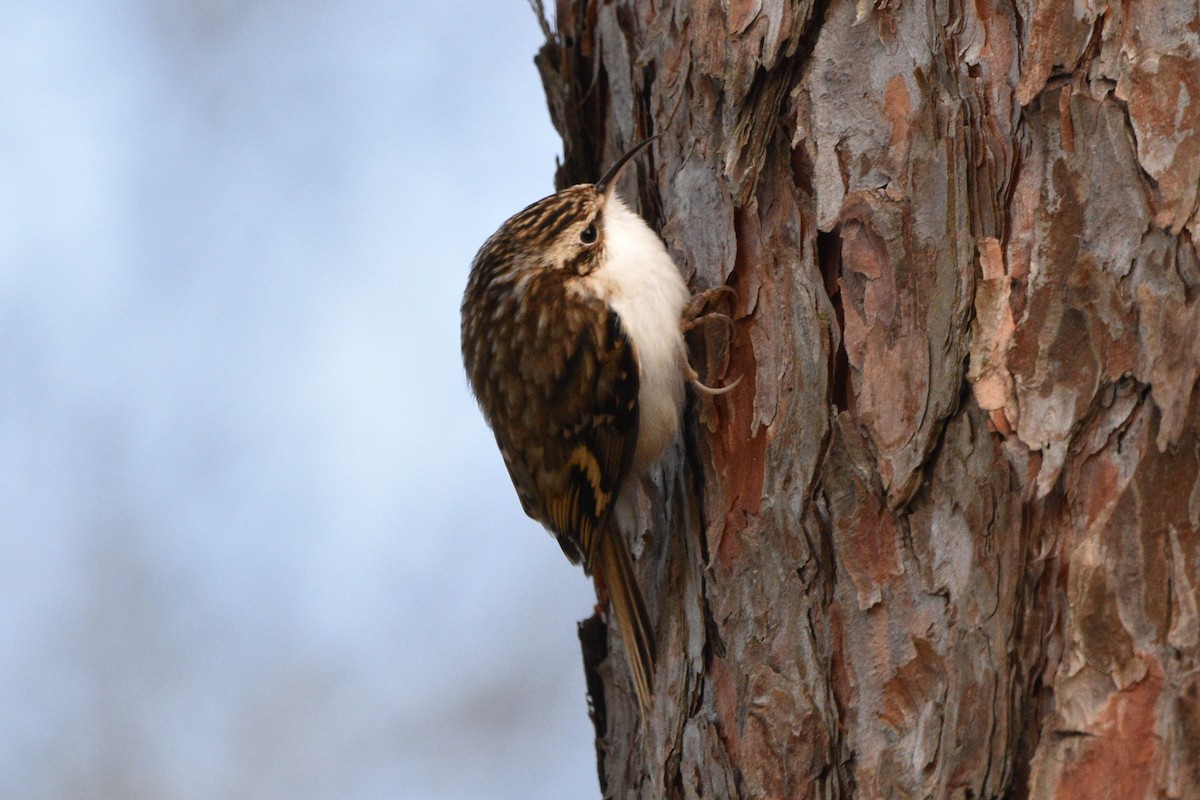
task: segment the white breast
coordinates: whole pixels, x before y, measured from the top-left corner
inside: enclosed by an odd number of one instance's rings
[[[639,431],[633,469],[639,474],[660,457],[678,432],[685,396],[686,348],[681,329],[682,311],[690,296],[687,286],[661,240],[648,225],[614,194],[606,202],[603,214],[604,265],[589,277],[592,289],[616,311],[637,355],[640,369],[639,410]]]

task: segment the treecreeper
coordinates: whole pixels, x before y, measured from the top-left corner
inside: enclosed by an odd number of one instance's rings
[[[659,236],[615,192],[622,171],[653,138],[632,147],[597,183],[572,186],[538,201],[511,217],[486,241],[473,260],[461,310],[461,348],[469,383],[498,445],[524,511],[553,533],[566,556],[593,577],[601,603],[609,603],[623,644],[643,720],[652,707],[656,652],[654,631],[636,576],[627,537],[634,515],[632,485],[658,461],[679,433],[688,382],[710,395],[732,390],[738,382],[716,390],[703,385],[689,364],[684,332],[702,319],[717,317],[733,326],[724,314],[695,315],[715,291],[693,296]]]

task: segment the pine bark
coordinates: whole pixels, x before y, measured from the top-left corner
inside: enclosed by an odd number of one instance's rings
[[[630,534],[659,639],[656,707],[642,726],[616,634],[595,618],[581,625],[603,796],[619,798],[1200,798],[1200,325],[1197,192],[1200,185],[1200,9],[1194,0],[1077,3],[1064,0],[561,1],[537,61],[564,148],[558,184],[591,181],[631,143],[661,134],[623,191],[659,231],[696,290],[727,284],[737,290],[734,337],[712,325],[691,344],[709,382],[743,378],[731,396],[693,399],[684,442],[641,493],[642,525]]]

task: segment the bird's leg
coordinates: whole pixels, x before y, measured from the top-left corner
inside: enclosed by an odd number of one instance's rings
[[[728,327],[730,338],[735,334],[735,323],[729,315],[719,312],[700,313],[711,303],[723,295],[728,295],[732,304],[737,301],[737,291],[730,287],[722,285],[707,289],[694,295],[684,309],[681,321],[681,327],[684,333],[711,322],[720,322]],[[736,388],[741,381],[742,375],[727,386],[718,388],[710,387],[701,382],[698,374],[689,362],[686,366],[686,374],[688,379],[696,389],[711,396],[726,394]]]

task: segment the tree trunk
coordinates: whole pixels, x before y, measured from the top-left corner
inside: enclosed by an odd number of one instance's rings
[[[1194,0],[1083,3],[1064,0],[889,0],[845,2],[559,0],[556,24],[537,60],[565,150],[558,183],[590,182],[632,142],[661,133],[623,192],[661,233],[695,290],[726,284],[737,290],[735,336],[708,325],[693,354],[708,382],[744,378],[730,396],[693,399],[686,439],[642,496],[642,528],[629,532],[658,635],[656,706],[642,727],[617,636],[596,618],[581,625],[603,792],[607,798],[1200,798],[1200,404],[1194,391],[1199,370],[1200,10]]]

